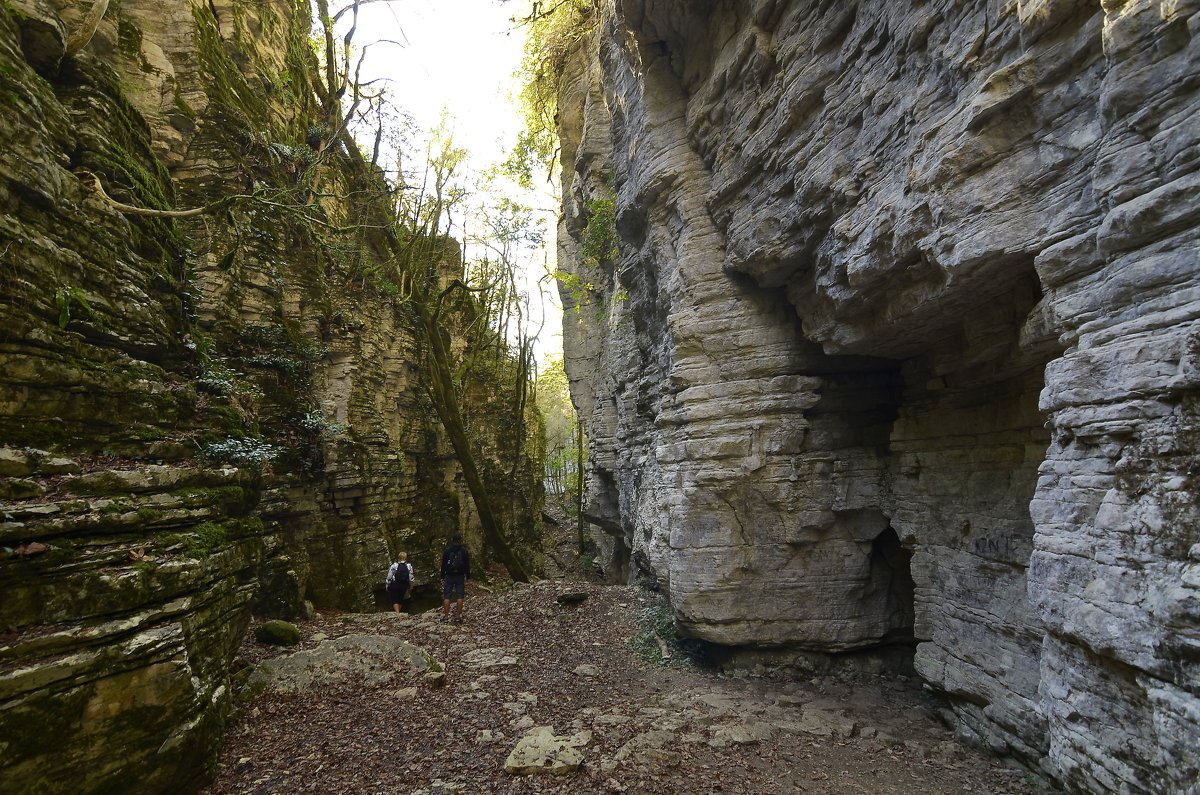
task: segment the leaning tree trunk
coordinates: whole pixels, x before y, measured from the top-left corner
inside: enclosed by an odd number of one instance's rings
[[[580,556],[584,553],[586,545],[585,538],[584,497],[584,456],[582,419],[577,417],[576,432],[576,462],[577,518],[578,545]]]
[[[434,406],[453,447],[481,522],[485,539],[495,551],[514,579],[523,582],[529,582],[529,574],[504,536],[485,485],[478,470],[458,403],[447,351],[436,315],[429,307],[421,304],[419,310],[429,348],[428,359]]]
[[[71,57],[84,48],[92,39],[109,6],[109,0],[95,0],[81,22],[79,29],[69,36],[66,46],[66,54]]]

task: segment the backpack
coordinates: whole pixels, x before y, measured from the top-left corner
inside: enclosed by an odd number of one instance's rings
[[[395,583],[403,584],[406,588],[410,579],[407,565],[393,563],[389,569],[387,576],[384,583],[389,586]]]
[[[465,548],[460,545],[456,545],[447,549],[446,566],[446,573],[453,575],[460,575],[465,573],[466,569],[466,557]]]

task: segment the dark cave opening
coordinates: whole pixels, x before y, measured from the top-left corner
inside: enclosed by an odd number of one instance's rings
[[[914,604],[915,585],[911,571],[912,551],[904,547],[894,529],[889,524],[872,542],[869,555],[870,577],[876,595],[883,603],[882,613],[886,618],[886,629],[881,638],[882,645],[915,645],[914,628],[915,613]]]

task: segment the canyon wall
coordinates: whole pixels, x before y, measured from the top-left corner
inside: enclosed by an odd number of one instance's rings
[[[375,610],[388,560],[407,549],[420,583],[431,584],[447,535],[460,529],[483,561],[488,557],[450,445],[433,409],[416,313],[392,285],[370,277],[384,259],[377,244],[323,230],[354,224],[365,210],[346,198],[377,176],[331,150],[316,173],[315,198],[281,210],[328,142],[314,98],[309,4],[289,1],[113,2],[91,41],[75,55],[65,49],[88,4],[16,0],[0,7],[0,288],[0,792],[181,792],[193,790],[211,769],[232,700],[231,667],[252,614],[300,618],[312,607]],[[483,469],[532,568],[536,568],[541,466],[532,438],[514,462],[515,436],[537,436],[534,417],[514,426],[512,374],[498,367],[466,385]],[[185,217],[145,216],[119,209],[96,190],[96,178],[117,203],[158,210],[197,208],[237,194],[264,197]],[[456,335],[475,320],[471,300],[445,310]],[[440,258],[446,279],[462,271],[456,243],[446,241]]]
[[[1197,498],[1200,440],[1200,2],[1033,0],[874,2],[617,0],[601,6],[594,34],[565,66],[559,93],[564,199],[559,266],[575,274],[565,290],[567,368],[589,441],[587,508],[610,577],[651,582],[667,592],[681,629],[735,656],[809,669],[825,654],[911,649],[917,673],[954,707],[960,735],[1012,755],[1073,791],[1185,792],[1200,776],[1200,511]],[[611,216],[620,251],[597,254],[585,244]]]

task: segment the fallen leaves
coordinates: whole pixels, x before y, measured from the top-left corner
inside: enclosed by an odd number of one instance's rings
[[[370,793],[393,791],[439,795],[450,792],[494,793],[674,795],[681,792],[767,795],[800,792],[822,795],[857,791],[896,795],[961,792],[967,784],[976,795],[1028,791],[995,771],[996,763],[975,755],[953,768],[904,748],[884,749],[876,740],[858,736],[844,738],[782,733],[751,743],[718,745],[720,727],[753,726],[750,709],[800,710],[817,698],[853,704],[865,713],[854,717],[932,747],[945,733],[934,723],[915,724],[907,717],[920,691],[873,684],[855,688],[823,680],[819,696],[810,684],[721,675],[686,667],[670,668],[643,663],[632,652],[627,641],[641,630],[638,615],[655,597],[638,589],[577,582],[545,582],[492,592],[468,591],[466,625],[443,625],[435,616],[329,614],[302,625],[304,649],[316,644],[314,638],[369,632],[394,635],[426,650],[445,666],[438,688],[399,664],[389,687],[359,681],[293,696],[267,695],[241,707],[233,717],[217,776],[207,793]],[[553,727],[553,735],[587,737],[579,770],[563,777],[515,776],[505,772],[506,757],[533,726]],[[241,656],[254,661],[279,652],[246,640]],[[587,592],[587,598],[567,607],[557,600],[563,592]]]

